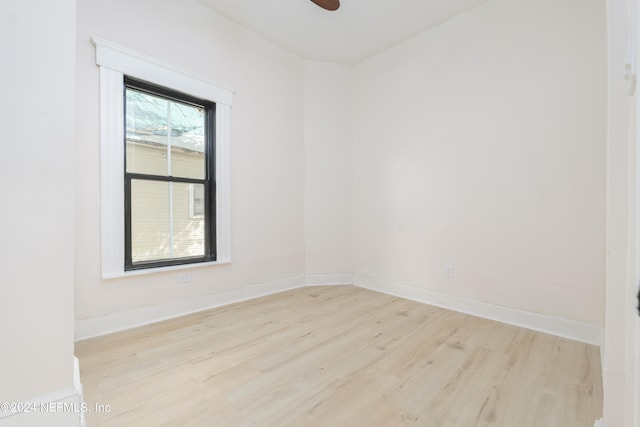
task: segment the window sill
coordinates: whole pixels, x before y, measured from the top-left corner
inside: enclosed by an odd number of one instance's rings
[[[225,260],[222,260],[206,262],[177,265],[172,266],[156,267],[145,269],[117,272],[119,273],[106,274],[102,276],[104,280],[151,274],[197,268],[220,265],[231,264],[230,258]]]

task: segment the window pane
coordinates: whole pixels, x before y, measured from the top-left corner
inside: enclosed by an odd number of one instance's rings
[[[198,201],[190,198],[190,186],[194,189],[191,193],[204,195],[204,185],[199,184],[173,183],[173,257],[187,257],[204,256],[205,252],[204,212],[200,215],[191,215],[194,208],[197,212],[198,206],[191,206],[192,200],[196,203]],[[204,207],[204,201],[202,201],[202,207]]]
[[[171,135],[171,176],[201,179],[205,179],[205,140],[204,136],[205,124],[205,109],[175,102],[169,102],[170,113]]]
[[[170,183],[153,181],[137,180],[132,180],[131,187],[131,231],[132,263],[170,258],[171,254],[169,194]]]
[[[200,184],[174,183],[140,180],[132,180],[131,186],[132,206],[131,223],[132,245],[132,263],[176,258],[205,256],[205,248],[204,217],[192,215],[194,199],[193,195],[200,193],[204,195],[204,185]]]
[[[164,176],[168,175],[167,147],[169,143],[168,132],[168,119],[169,103],[166,99],[144,93],[127,87],[126,92],[126,160],[127,172],[151,174]]]
[[[127,172],[201,179],[205,179],[205,109],[169,100],[162,97],[145,93],[131,88],[126,88],[126,140]]]

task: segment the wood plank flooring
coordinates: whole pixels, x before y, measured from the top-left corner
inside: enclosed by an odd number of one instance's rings
[[[75,347],[79,358],[89,427],[114,426],[332,426],[418,426],[591,427],[603,411],[599,348],[590,345],[413,302],[351,286],[329,286],[298,289],[80,342]],[[96,412],[94,404],[110,405],[110,411]]]

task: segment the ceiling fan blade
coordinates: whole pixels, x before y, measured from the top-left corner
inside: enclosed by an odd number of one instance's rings
[[[330,11],[334,11],[338,9],[340,7],[340,3],[339,0],[311,0],[312,2],[321,7],[325,9]]]

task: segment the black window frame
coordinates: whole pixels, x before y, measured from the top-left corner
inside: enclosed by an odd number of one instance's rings
[[[125,271],[132,271],[153,268],[201,263],[206,262],[216,261],[217,257],[216,236],[216,199],[215,160],[216,106],[215,102],[202,99],[165,87],[130,77],[124,75],[123,101],[124,107],[124,133],[123,137],[124,151],[125,223]],[[126,92],[129,88],[166,99],[205,109],[205,179],[198,179],[127,172],[126,137]],[[132,262],[131,185],[132,180],[145,180],[194,184],[204,184],[205,192],[204,237],[205,252],[203,256],[191,257],[170,258],[157,260]]]

